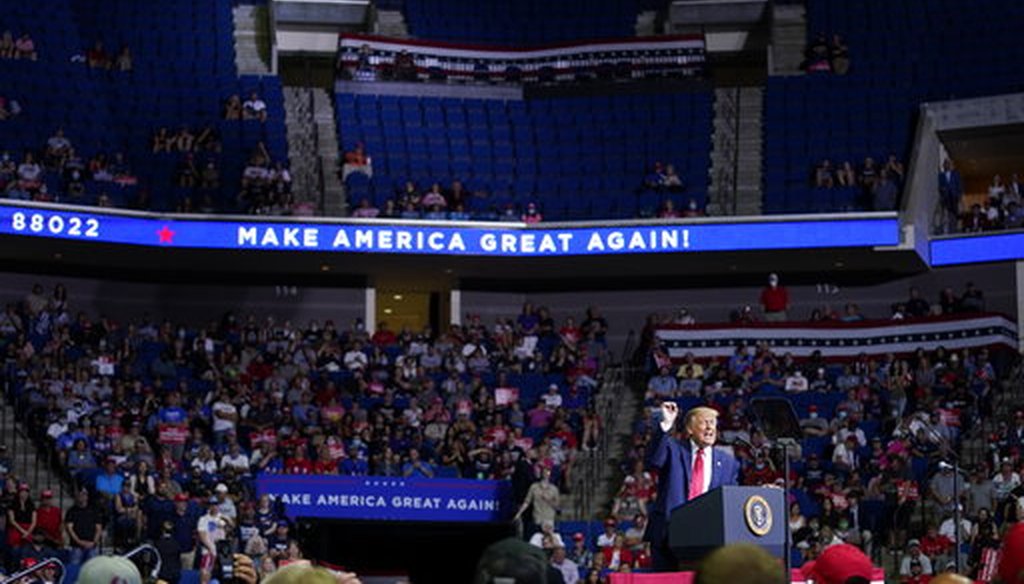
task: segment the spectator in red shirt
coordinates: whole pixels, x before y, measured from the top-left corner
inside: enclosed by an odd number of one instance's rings
[[[777,479],[781,478],[781,474],[776,471],[771,463],[764,454],[759,452],[755,459],[754,464],[744,474],[744,484],[755,486],[774,484]]]
[[[309,474],[313,473],[314,467],[312,462],[305,457],[304,446],[295,448],[294,456],[286,461],[285,468],[287,473],[292,474]]]
[[[368,178],[372,178],[372,159],[366,154],[363,143],[358,141],[352,150],[345,152],[343,159],[342,176],[343,182],[352,173],[360,173],[365,174]]]
[[[44,533],[47,544],[54,547],[59,548],[63,546],[63,525],[60,507],[53,505],[53,492],[48,489],[44,489],[40,495],[40,504],[36,511],[37,515],[37,528]]]
[[[92,68],[109,69],[111,65],[111,61],[109,53],[105,50],[103,42],[99,40],[97,40],[91,49],[88,50],[86,55],[88,67]]]
[[[789,319],[787,313],[789,305],[789,299],[787,289],[779,284],[779,276],[773,272],[769,277],[768,285],[762,290],[760,299],[762,306],[765,320],[771,322],[783,322]]]
[[[630,549],[625,546],[625,537],[620,533],[615,538],[613,545],[609,547],[602,548],[602,553],[605,559],[605,566],[616,572],[622,565],[632,566],[633,560],[633,555]]]
[[[338,474],[338,462],[332,458],[330,450],[326,445],[321,445],[319,452],[319,457],[317,461],[312,464],[312,472],[315,474]]]
[[[386,322],[381,322],[376,331],[373,335],[371,340],[374,345],[380,347],[385,347],[397,345],[397,337],[394,332],[389,329]]]
[[[941,565],[945,564],[944,558],[951,550],[953,542],[944,535],[939,534],[937,528],[934,524],[930,524],[925,534],[921,539],[920,545],[922,553],[930,558],[935,566]]]

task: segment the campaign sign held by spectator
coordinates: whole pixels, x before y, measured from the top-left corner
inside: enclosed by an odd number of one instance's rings
[[[509,519],[512,515],[511,486],[507,481],[450,479],[408,479],[388,477],[307,476],[293,475],[261,475],[257,481],[257,491],[283,503],[285,514],[291,518],[306,517],[341,519],[456,522],[497,522]]]

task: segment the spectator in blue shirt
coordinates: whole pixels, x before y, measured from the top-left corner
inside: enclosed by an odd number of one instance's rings
[[[174,511],[169,520],[173,523],[172,536],[179,545],[181,552],[182,565],[184,569],[193,569],[194,563],[196,541],[195,528],[199,518],[202,514],[197,506],[184,493],[180,493],[174,497]]]
[[[180,406],[180,394],[176,391],[168,394],[166,405],[158,410],[157,415],[157,419],[159,423],[168,424],[185,424],[188,420],[188,414],[186,410]]]
[[[355,476],[364,476],[368,474],[369,470],[365,449],[360,448],[352,450],[353,456],[343,460],[340,466],[341,473],[344,475]]]
[[[651,378],[648,384],[648,398],[671,398],[676,396],[678,389],[678,384],[676,379],[671,375],[668,367],[664,366],[659,369],[659,374]]]
[[[71,449],[77,440],[86,440],[86,435],[80,431],[76,422],[71,421],[68,422],[67,431],[60,435],[57,440],[57,445],[60,450],[67,451]]]
[[[97,467],[97,462],[91,451],[86,446],[86,441],[80,438],[75,440],[73,449],[67,455],[67,466],[72,473],[83,470],[92,469]]]
[[[434,472],[431,465],[420,458],[420,454],[418,450],[414,448],[409,450],[409,460],[403,466],[403,476],[409,478],[433,478]]]
[[[96,477],[95,487],[98,492],[112,498],[119,493],[124,482],[124,477],[117,469],[117,465],[116,460],[112,458],[107,458],[104,464],[104,472],[100,474]]]

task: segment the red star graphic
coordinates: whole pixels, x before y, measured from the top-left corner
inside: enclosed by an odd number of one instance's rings
[[[173,244],[173,237],[175,236],[176,232],[172,230],[165,224],[161,229],[156,232],[159,239],[159,244]]]

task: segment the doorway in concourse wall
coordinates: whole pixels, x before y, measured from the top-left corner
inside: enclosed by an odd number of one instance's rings
[[[435,334],[447,328],[448,320],[448,294],[436,291],[429,291],[402,289],[388,287],[376,289],[376,328],[380,329],[383,322],[387,324],[387,328],[397,334],[406,328],[414,333],[419,333],[428,325]]]

